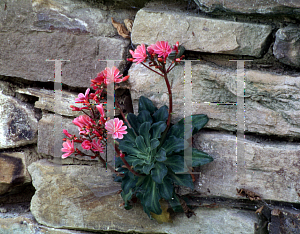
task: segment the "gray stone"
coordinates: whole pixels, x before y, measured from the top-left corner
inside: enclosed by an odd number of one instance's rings
[[[290,26],[287,27],[279,29],[276,33],[276,37],[275,42],[273,48],[273,53],[276,58],[281,62],[292,66],[300,67],[300,57],[299,53],[300,49],[300,27]]]
[[[11,191],[16,192],[21,185],[27,184],[31,182],[31,178],[27,170],[26,158],[26,154],[25,154],[21,152],[14,152],[10,153],[1,153],[0,156],[0,195],[11,192]]]
[[[2,6],[0,10],[0,41],[2,42],[0,46],[0,75],[20,77],[29,80],[46,82],[54,80],[54,62],[45,60],[62,59],[71,61],[69,62],[62,62],[62,82],[73,87],[89,87],[91,79],[95,78],[98,72],[102,71],[106,66],[106,62],[99,62],[98,60],[123,60],[126,52],[125,49],[130,41],[119,38],[110,38],[106,36],[112,36],[117,34],[111,23],[111,17],[117,16],[116,21],[118,17],[131,18],[134,14],[124,10],[124,13],[116,11],[115,13],[111,14],[96,8],[88,8],[86,4],[73,1],[36,1],[22,0],[17,3],[14,1],[8,1],[6,11]],[[120,66],[120,61],[114,64]]]
[[[133,231],[144,233],[168,233],[172,234],[179,233],[198,233],[200,229],[202,233],[206,234],[215,233],[254,233],[254,223],[258,220],[253,212],[222,208],[216,209],[202,208],[198,208],[194,211],[198,214],[188,219],[184,214],[177,214],[172,223],[165,223],[158,225],[156,220],[150,220],[138,203],[130,210],[126,210],[119,206],[123,201],[120,195],[116,193],[120,188],[120,184],[112,181],[112,175],[103,168],[84,166],[63,166],[61,174],[54,173],[54,165],[43,160],[30,165],[29,169],[36,191],[31,203],[31,211],[37,221],[41,224],[51,227],[77,229],[93,231],[108,230],[112,231],[127,232]]]
[[[241,154],[237,155],[237,140],[235,135],[201,131],[194,138],[194,146],[214,157],[214,161],[206,165],[200,167],[200,175],[196,182],[196,190],[205,196],[209,190],[209,196],[216,196],[232,198],[242,198],[237,195],[237,189],[245,189],[255,193],[265,200],[283,201],[293,203],[299,203],[300,201],[298,194],[300,192],[299,165],[300,147],[298,143],[275,142],[267,142],[263,141],[258,143],[247,138],[243,141],[239,139],[238,142],[244,143],[244,155]]]
[[[0,213],[0,233],[3,234],[87,234],[91,232],[78,231],[63,229],[57,229],[38,224],[34,218],[31,213],[23,213],[19,214],[13,213],[8,213],[10,214],[1,215]]]
[[[72,123],[72,119],[64,117],[62,117],[61,133],[56,133],[54,132],[55,122],[57,121],[55,116],[56,115],[52,114],[43,113],[43,118],[39,121],[38,126],[38,152],[43,154],[50,155],[56,157],[61,157],[63,153],[62,151],[60,155],[54,155],[54,145],[56,138],[57,134],[61,136],[61,143],[58,147],[63,148],[62,143],[63,143],[62,139],[66,137],[63,133],[63,129],[67,129],[70,134],[76,134],[77,137],[78,135],[78,127]]]
[[[299,12],[300,5],[299,1],[295,0],[270,0],[266,1],[260,0],[261,1],[253,0],[242,0],[244,1],[236,0],[194,0],[201,10],[208,12],[218,11],[219,10],[223,10],[242,13],[251,13],[268,14],[273,13],[275,14],[279,12],[284,13],[295,13]]]
[[[299,92],[300,82],[298,77],[274,74],[269,72],[254,70],[245,70],[245,130],[249,132],[255,132],[263,134],[274,135],[300,137],[300,99]],[[193,114],[207,114],[210,119],[206,127],[221,130],[236,131],[236,105],[218,105],[212,103],[214,102],[221,102],[236,103],[237,99],[236,80],[236,71],[206,64],[201,64],[197,63],[192,65],[192,106]],[[135,114],[137,111],[139,97],[143,95],[153,101],[156,106],[168,105],[168,96],[166,84],[162,78],[141,65],[134,65],[129,72],[130,77],[129,82],[131,86],[131,92]],[[168,75],[172,90],[173,96],[173,110],[172,121],[175,123],[183,117],[184,93],[184,71],[183,66],[176,66]]]
[[[12,148],[29,144],[36,143],[37,139],[37,119],[35,118],[35,114],[34,109],[31,104],[26,103],[22,102],[16,98],[4,94],[0,90],[0,111],[1,115],[0,128],[0,149],[8,148]]]
[[[77,117],[84,114],[80,111],[72,111],[72,108],[70,108],[70,104],[71,105],[78,107],[83,107],[83,104],[77,103],[75,102],[75,98],[78,98],[78,93],[65,91],[66,90],[62,90],[61,95],[61,104],[57,106],[55,103],[55,97],[56,93],[52,90],[33,88],[24,88],[16,90],[17,93],[24,94],[32,96],[39,97],[39,100],[35,102],[35,108],[38,108],[44,111],[47,111],[59,114],[64,116],[71,117]],[[120,110],[115,110],[115,116],[116,116],[120,114]],[[94,93],[96,92],[92,89],[91,88],[90,93]],[[117,100],[121,98],[117,97],[116,97]],[[126,108],[129,104],[126,103]],[[104,100],[100,102],[104,102],[107,100]],[[127,101],[128,103],[128,100],[124,100],[123,102]],[[60,95],[60,93],[57,94]]]
[[[132,30],[132,42],[135,44],[153,44],[157,41],[167,41],[173,45],[178,41],[188,50],[213,53],[232,54],[239,55],[260,56],[265,49],[266,41],[272,30],[271,26],[259,24],[242,23],[236,22],[212,19],[189,15],[183,12],[165,11],[159,11],[148,8],[146,9],[142,9],[137,13]]]
[[[70,108],[70,104],[71,105],[78,107],[83,107],[83,105],[79,103],[75,103],[75,98],[78,98],[78,94],[74,93],[75,92],[62,91],[61,94],[61,102],[60,106],[56,106],[55,103],[55,94],[54,90],[41,89],[33,88],[24,88],[22,89],[18,89],[17,92],[20,93],[29,95],[37,97],[39,97],[39,100],[35,102],[35,107],[40,109],[59,114],[64,116],[73,117],[78,117],[78,116],[83,114],[82,112],[74,111]]]

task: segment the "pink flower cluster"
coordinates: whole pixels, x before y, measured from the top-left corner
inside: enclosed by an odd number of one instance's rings
[[[114,139],[123,139],[123,135],[128,133],[126,132],[127,126],[123,126],[123,121],[116,118],[109,120],[106,119],[103,103],[100,103],[101,95],[105,90],[110,82],[120,83],[127,80],[130,76],[122,77],[119,70],[115,66],[112,69],[108,68],[98,74],[96,78],[91,81],[91,86],[97,91],[94,93],[90,93],[90,89],[86,90],[85,94],[80,93],[76,99],[75,98],[76,103],[81,103],[85,106],[79,108],[72,105],[70,106],[73,111],[81,111],[85,114],[75,118],[72,123],[78,127],[80,137],[70,134],[67,130],[63,129],[63,133],[68,137],[64,139],[63,147],[60,151],[65,152],[61,158],[66,158],[75,153],[75,155],[88,156],[92,158],[100,157],[99,153],[103,153],[106,142],[107,135],[111,134]],[[82,149],[91,151],[94,155],[87,155],[78,149],[74,147],[74,143],[80,143],[82,148]]]
[[[143,44],[139,45],[135,50],[135,51],[130,50],[130,52],[133,58],[128,59],[129,61],[136,62],[136,64],[145,62],[148,56],[147,51],[151,56],[152,59],[155,56],[162,58],[165,63],[165,61],[172,51],[175,51],[177,54],[178,52],[179,43],[177,42],[174,46],[172,50],[171,46],[170,46],[167,41],[159,41],[154,44],[151,44],[146,50],[146,46]],[[177,62],[181,61],[177,59],[177,61],[175,62]]]

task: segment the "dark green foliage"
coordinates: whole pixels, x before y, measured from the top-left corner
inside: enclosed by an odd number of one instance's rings
[[[145,211],[151,219],[150,211],[158,215],[162,212],[159,201],[162,198],[168,201],[176,212],[182,210],[179,200],[174,191],[174,184],[189,187],[193,189],[194,185],[190,174],[184,174],[184,152],[185,146],[184,141],[184,119],[181,120],[170,128],[165,139],[161,138],[167,126],[166,122],[168,118],[168,109],[165,105],[158,110],[150,100],[142,96],[139,100],[139,113],[137,117],[133,114],[128,114],[127,118],[132,128],[127,129],[128,133],[119,142],[119,149],[126,155],[125,158],[129,165],[138,173],[143,176],[135,176],[126,168],[122,167],[123,163],[119,157],[116,161],[116,166],[119,172],[124,172],[124,177],[116,177],[115,181],[122,181],[122,191],[121,195],[125,202],[125,208],[130,209],[131,207],[129,202],[134,194],[140,200]],[[212,157],[205,153],[193,148],[192,151],[192,166],[195,167],[203,165],[213,161]],[[193,134],[199,131],[208,121],[207,115],[194,115],[192,118]]]

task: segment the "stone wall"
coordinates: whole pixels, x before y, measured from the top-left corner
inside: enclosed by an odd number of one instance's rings
[[[122,1],[62,0],[7,0],[0,2],[0,209],[0,233],[10,234],[21,233],[86,233],[110,231],[129,233],[246,233],[298,233],[300,229],[300,92],[300,5],[299,1],[271,0],[267,1],[233,0]],[[57,117],[62,116],[62,127],[75,134],[78,128],[70,122],[79,114],[71,110],[75,97],[89,87],[90,80],[106,67],[106,62],[101,60],[117,60],[114,65],[131,76],[127,82],[116,87],[116,98],[125,112],[137,111],[138,98],[142,95],[152,100],[157,106],[168,105],[167,89],[161,78],[140,65],[130,65],[126,60],[129,56],[128,50],[139,44],[151,44],[161,40],[168,41],[173,45],[177,40],[186,48],[185,59],[192,60],[192,108],[194,114],[207,114],[210,120],[204,129],[193,138],[193,146],[212,155],[214,161],[197,169],[194,192],[178,187],[179,194],[190,194],[196,215],[188,219],[184,214],[173,215],[173,222],[160,224],[155,220],[150,220],[137,203],[129,212],[121,206],[120,184],[112,181],[112,174],[106,171],[97,160],[75,157],[60,160],[61,156],[55,153],[55,148],[61,148],[54,133]],[[183,118],[185,62],[181,63],[169,76],[173,91],[174,107],[173,123]],[[54,64],[53,59],[71,60],[62,64],[62,88],[60,105],[56,105],[54,86]],[[119,23],[128,18],[134,21],[131,38],[125,39],[118,35],[117,30],[112,26],[111,17]],[[251,60],[244,63],[244,78],[245,90],[242,96],[237,87],[237,62],[232,60]],[[239,119],[237,101],[243,99],[245,104],[244,121]],[[242,122],[244,129],[238,129]]]

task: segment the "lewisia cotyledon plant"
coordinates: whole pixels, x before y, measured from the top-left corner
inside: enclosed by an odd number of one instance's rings
[[[80,138],[63,130],[66,136],[62,151],[66,153],[61,157],[66,158],[73,154],[84,156],[97,157],[117,175],[115,181],[121,182],[122,196],[126,209],[131,209],[133,200],[139,199],[146,214],[157,219],[158,215],[162,214],[161,201],[166,200],[175,212],[186,212],[183,199],[175,193],[175,185],[186,186],[193,189],[193,176],[184,170],[184,151],[186,147],[184,136],[184,118],[175,124],[171,125],[172,103],[172,93],[167,74],[183,60],[184,47],[177,42],[172,48],[166,41],[160,41],[147,47],[143,44],[138,46],[134,51],[130,50],[132,57],[128,61],[139,63],[161,76],[165,81],[169,95],[169,107],[163,106],[158,110],[148,98],[140,96],[137,115],[129,113],[126,118],[117,102],[116,107],[120,109],[125,124],[118,118],[106,119],[104,105],[100,101],[106,92],[107,85],[111,82],[119,83],[127,80],[129,76],[122,77],[117,68],[107,68],[98,74],[96,78],[91,81],[91,86],[97,91],[91,94],[89,89],[83,94],[79,94],[76,101],[85,104],[81,108],[70,106],[75,111],[81,111],[85,114],[76,118],[72,121],[78,127]],[[107,138],[110,134],[116,141],[115,148],[117,153],[116,170],[106,163],[100,155],[107,143]],[[197,167],[213,161],[213,157],[192,147],[192,167]],[[192,115],[192,134],[196,133],[207,124],[208,118],[205,114]],[[93,155],[87,155],[77,148],[74,148],[74,143],[80,143],[82,148],[90,151]]]

